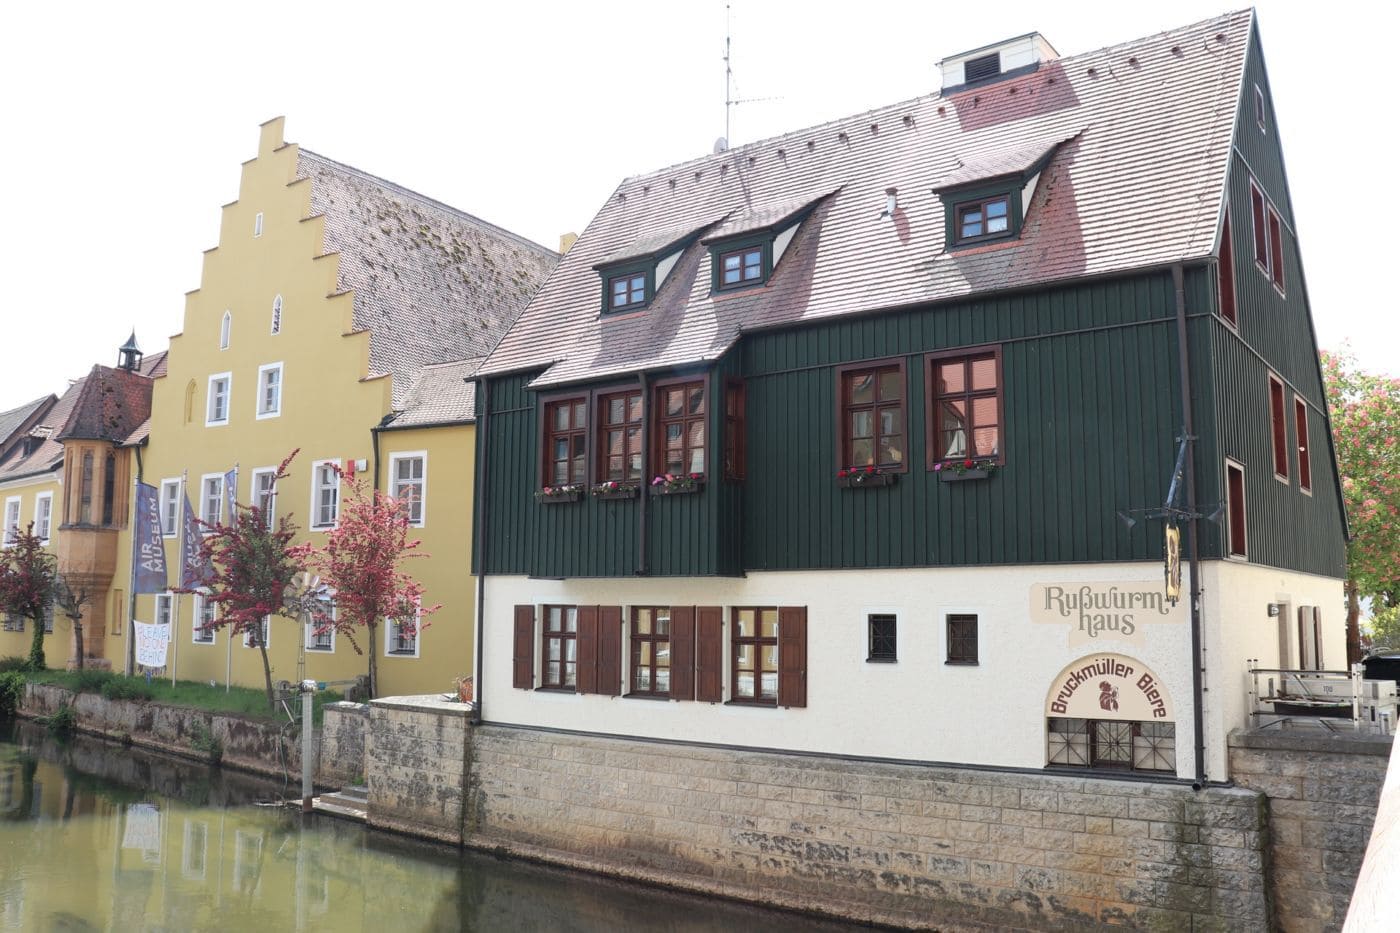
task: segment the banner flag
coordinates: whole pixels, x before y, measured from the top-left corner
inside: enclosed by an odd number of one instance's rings
[[[170,638],[170,625],[133,622],[133,628],[135,632],[135,656],[137,664],[153,668],[164,667]]]
[[[181,544],[181,588],[192,589],[206,584],[213,578],[212,568],[208,562],[200,559],[200,547],[202,540],[202,533],[197,523],[194,511],[186,494],[183,503],[183,530]]]
[[[157,488],[137,481],[134,536],[136,565],[134,593],[147,594],[164,592],[168,588],[166,558],[159,509],[159,492]]]
[[[225,501],[224,505],[225,517],[224,523],[230,527],[236,527],[238,519],[236,504],[237,466],[225,473],[223,482]]]

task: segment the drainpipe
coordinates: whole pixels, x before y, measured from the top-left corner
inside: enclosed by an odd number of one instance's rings
[[[1189,547],[1193,714],[1195,754],[1195,788],[1203,787],[1206,780],[1203,706],[1204,698],[1203,676],[1204,662],[1202,642],[1199,532],[1199,517],[1197,511],[1195,473],[1194,427],[1184,286],[1184,268],[1179,262],[1171,268],[1175,295],[1180,390],[1187,455],[1185,469],[1186,493],[1186,511],[1189,517]]]
[[[647,553],[647,507],[649,499],[649,485],[644,470],[639,482],[638,500],[638,550],[636,574],[643,577],[648,574]],[[649,414],[650,404],[647,374],[643,372],[638,374],[642,398],[642,433],[641,442],[644,467],[649,461]]]
[[[371,429],[373,465],[372,472],[373,490],[378,491],[380,487],[381,464],[380,457],[380,433],[396,418],[396,413],[390,412],[384,416],[378,424]]]
[[[478,724],[483,721],[483,703],[485,588],[487,561],[487,522],[489,497],[486,493],[489,414],[489,380],[481,379],[476,382],[481,412],[477,425],[475,497],[476,507],[476,531],[475,554],[478,568],[477,581],[475,653],[475,669],[473,675],[473,693],[474,707],[471,721]]]

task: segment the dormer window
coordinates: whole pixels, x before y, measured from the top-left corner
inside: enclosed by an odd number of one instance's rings
[[[642,271],[614,276],[609,279],[609,292],[608,311],[615,312],[628,310],[644,306],[647,301],[647,274]]]
[[[1005,236],[1011,232],[1009,204],[1010,200],[1008,194],[957,205],[957,232],[956,240],[959,244]]]
[[[719,277],[718,288],[727,289],[759,284],[766,280],[763,244],[720,253],[719,258]]]

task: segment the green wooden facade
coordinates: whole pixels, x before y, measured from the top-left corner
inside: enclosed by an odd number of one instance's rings
[[[527,384],[539,371],[490,378],[477,396],[485,537],[475,555],[478,572],[546,577],[714,576],[761,571],[1143,561],[1162,557],[1162,524],[1149,520],[1127,530],[1116,513],[1162,505],[1182,428],[1176,289],[1171,268],[1160,267],[1126,275],[881,312],[877,282],[872,284],[871,313],[767,331],[750,331],[709,370],[707,484],[691,495],[541,505],[533,496],[540,483],[541,405]],[[1184,267],[1184,296],[1195,425],[1197,498],[1205,512],[1224,500],[1224,458],[1246,466],[1249,561],[1339,578],[1344,572],[1344,521],[1312,329],[1278,140],[1256,33],[1242,87],[1228,187],[1235,265],[1237,328],[1222,319],[1215,261]],[[925,353],[992,345],[1001,348],[1004,468],[985,479],[948,483],[926,468]],[[903,357],[906,373],[907,469],[890,487],[842,488],[838,485],[837,366]],[[1291,416],[1294,392],[1309,406],[1312,495],[1299,490],[1296,465],[1286,485],[1272,476],[1268,373],[1276,373],[1287,387],[1289,449],[1298,449]],[[1276,204],[1285,229],[1285,292],[1281,295],[1252,261],[1250,175]],[[724,385],[736,377],[745,384],[747,469],[743,482],[728,482],[721,471]],[[1223,559],[1224,527],[1202,522],[1201,557]],[[1260,133],[1255,122],[1255,83],[1265,94],[1268,130]]]

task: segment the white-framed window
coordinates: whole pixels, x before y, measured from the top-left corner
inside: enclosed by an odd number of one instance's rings
[[[415,611],[412,617],[387,619],[385,627],[385,654],[389,657],[408,657],[417,658],[419,654],[420,631],[418,626],[422,615],[418,610],[419,606],[415,600]]]
[[[202,594],[196,594],[194,598],[194,623],[192,627],[192,640],[194,644],[211,645],[215,644],[215,635],[216,631],[213,626],[217,618],[217,604],[209,600]]]
[[[199,513],[201,520],[208,524],[217,524],[222,522],[225,496],[225,475],[221,473],[204,474],[201,479]]]
[[[340,497],[340,480],[337,470],[340,464],[340,460],[323,460],[312,463],[312,498],[311,502],[312,528],[323,530],[335,527],[338,520]]]
[[[258,386],[256,406],[256,419],[260,420],[278,417],[281,412],[282,390],[283,362],[261,365],[258,371]]]
[[[335,644],[335,633],[333,628],[328,628],[324,631],[318,632],[318,624],[314,616],[309,616],[305,628],[305,641],[307,650],[328,653],[333,653]],[[332,620],[336,619],[337,612],[334,602],[332,593],[324,590],[316,597],[322,611],[328,612]]]
[[[260,238],[263,232],[264,218],[263,212],[256,212],[254,219],[254,227],[253,234],[254,238]]]
[[[276,335],[280,334],[282,322],[283,299],[280,294],[275,296],[272,305],[271,327],[270,331],[271,335]]]
[[[155,606],[154,623],[158,625],[169,625],[172,621],[173,596],[169,591],[155,595]]]
[[[263,646],[267,647],[270,643],[270,617],[265,615],[256,629],[246,629],[243,634],[243,644],[244,648]]]
[[[276,508],[275,468],[259,468],[252,471],[251,486],[252,504],[261,508],[263,512],[266,526],[270,528],[274,527]]]
[[[168,478],[161,481],[160,509],[162,532],[165,537],[172,538],[178,536],[181,511],[180,506],[181,478]]]
[[[18,534],[21,508],[21,497],[12,495],[5,500],[2,534],[0,534],[0,542],[5,548],[13,545]]]
[[[229,348],[231,332],[231,311],[226,309],[221,319],[219,343],[220,350],[225,350]]]
[[[423,528],[425,523],[426,469],[427,451],[415,451],[390,454],[390,493],[399,503],[412,525]]]
[[[231,388],[231,373],[226,372],[220,374],[210,375],[208,382],[208,387],[206,421],[206,426],[226,425],[229,419]]]
[[[35,534],[46,544],[50,541],[52,529],[52,512],[53,492],[44,492],[36,495],[35,504]]]

